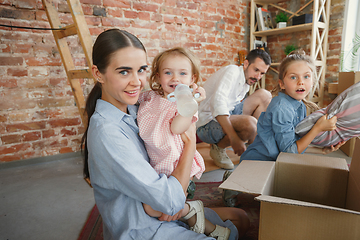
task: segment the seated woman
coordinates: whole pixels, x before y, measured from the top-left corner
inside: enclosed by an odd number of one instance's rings
[[[181,135],[184,142],[184,147],[177,166],[169,177],[162,174],[158,175],[149,163],[149,159],[143,142],[138,134],[139,130],[137,124],[137,106],[133,105],[137,102],[140,93],[146,82],[147,61],[145,48],[138,38],[124,30],[112,29],[99,34],[93,48],[93,62],[92,73],[97,82],[88,97],[86,105],[86,110],[88,117],[88,125],[83,137],[85,156],[84,174],[89,176],[93,187],[96,204],[103,219],[104,239],[214,239],[190,230],[186,224],[178,220],[185,203],[185,193],[188,187],[191,169],[196,147],[195,126],[190,127],[188,131]],[[205,217],[215,224],[227,227],[231,230],[230,239],[236,239],[244,234],[249,226],[248,218],[243,210],[234,208],[217,208],[211,209],[205,208]],[[151,217],[145,213],[142,203],[149,205],[155,210],[164,213],[158,218]]]

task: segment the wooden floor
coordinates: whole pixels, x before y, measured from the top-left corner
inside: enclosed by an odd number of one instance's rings
[[[201,143],[197,143],[197,151],[201,154],[204,159],[205,165],[205,172],[214,171],[212,170],[221,169],[215,165],[214,162],[210,156],[210,144],[208,144],[203,142]],[[227,150],[227,154],[233,162],[234,164],[238,164],[240,159],[240,157],[235,154],[234,153],[232,149],[228,148]]]

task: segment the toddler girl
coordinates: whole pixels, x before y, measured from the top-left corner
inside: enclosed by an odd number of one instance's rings
[[[178,84],[183,84],[194,87],[193,94],[200,93],[200,97],[196,100],[199,102],[205,99],[205,91],[200,86],[198,89],[196,84],[200,78],[199,64],[197,58],[189,51],[183,48],[178,47],[163,52],[156,56],[153,62],[152,71],[150,78],[150,86],[152,90],[142,93],[139,98],[138,123],[140,136],[144,142],[150,159],[150,163],[159,174],[165,174],[169,177],[177,165],[183,150],[183,143],[180,134],[184,132],[189,128],[191,124],[197,121],[197,114],[190,117],[181,116],[177,111],[176,103],[172,102],[167,99],[168,95],[173,92]],[[181,218],[188,221],[191,230],[221,239],[228,239],[230,232],[228,228],[214,225],[204,218],[204,212],[203,205],[201,201],[186,202]],[[191,177],[195,176],[199,179],[204,171],[205,167],[203,159],[200,154],[196,151],[191,172]],[[163,213],[153,210],[149,205],[143,204],[145,210],[147,214],[153,217],[160,217]]]

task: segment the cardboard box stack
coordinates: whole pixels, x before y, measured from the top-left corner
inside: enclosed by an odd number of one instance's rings
[[[278,157],[277,162],[263,161],[242,161],[227,180],[221,184],[219,188],[234,190],[254,194],[256,199],[261,202],[259,226],[259,240],[324,240],[337,240],[341,239],[360,240],[360,139],[357,138],[351,165],[349,169],[345,159],[328,157],[319,155],[282,153]]]

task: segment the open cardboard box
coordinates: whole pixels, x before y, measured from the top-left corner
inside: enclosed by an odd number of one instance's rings
[[[226,181],[221,184],[219,188],[234,190],[254,194],[261,203],[260,211],[259,234],[259,240],[324,240],[360,240],[360,139],[356,139],[355,151],[352,159],[350,171],[345,159],[328,157],[318,155],[281,153],[276,162],[264,161],[242,161]]]

